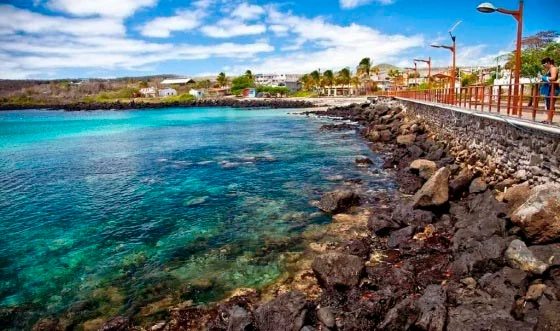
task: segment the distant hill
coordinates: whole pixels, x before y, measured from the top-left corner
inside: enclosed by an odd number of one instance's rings
[[[387,71],[396,69],[400,69],[400,68],[391,64],[386,63],[382,63],[374,66],[378,67],[381,71]]]

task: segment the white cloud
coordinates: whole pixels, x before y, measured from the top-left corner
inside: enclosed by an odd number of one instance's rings
[[[309,18],[281,12],[273,7],[269,7],[267,22],[272,25],[281,25],[287,27],[295,40],[284,46],[283,50],[290,53],[271,56],[263,59],[260,64],[254,67],[254,72],[279,72],[283,73],[292,72],[307,72],[320,68],[339,69],[348,66],[354,69],[361,58],[370,57],[374,63],[384,62],[405,51],[414,48],[424,46],[424,38],[420,35],[409,36],[399,35],[387,35],[369,27],[355,24],[344,26],[329,23],[323,17]],[[242,67],[236,67],[236,71],[242,71]],[[304,45],[308,45],[307,50],[302,50]]]
[[[156,5],[158,0],[49,0],[48,5],[51,9],[78,16],[100,16],[118,18],[125,18],[130,16],[143,7],[150,7]]]
[[[214,25],[210,25],[202,27],[201,30],[204,34],[210,37],[217,38],[228,38],[247,35],[258,35],[266,32],[266,26],[262,24],[246,24],[237,20],[233,19],[226,18],[219,21]]]
[[[270,30],[276,34],[278,36],[286,36],[288,35],[289,27],[284,25],[276,24],[274,24],[269,26],[269,30]]]
[[[205,15],[202,11],[198,10],[192,11],[182,10],[177,12],[175,16],[165,17],[159,17],[145,24],[141,29],[141,34],[145,36],[152,37],[165,38],[170,36],[171,32],[176,31],[184,31],[191,30],[197,27],[201,24],[201,20]]]
[[[0,5],[0,35],[10,34],[14,33],[47,34],[61,33],[75,35],[124,35],[125,29],[121,22],[113,19],[103,18],[84,19],[66,18],[58,16],[47,16],[16,8],[10,5]]]
[[[255,5],[251,5],[245,2],[235,8],[231,15],[233,17],[239,18],[245,20],[254,20],[260,18],[265,12],[265,11],[261,6]]]
[[[339,1],[341,8],[346,9],[351,9],[355,8],[372,3],[372,2],[376,2],[380,4],[385,5],[393,4],[396,0],[339,0]]]

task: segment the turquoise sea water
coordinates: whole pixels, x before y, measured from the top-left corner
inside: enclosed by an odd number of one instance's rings
[[[30,322],[44,316],[59,315],[80,304],[90,312],[84,319],[120,314],[151,314],[144,308],[154,302],[179,303],[190,300],[196,303],[218,300],[232,290],[241,287],[257,287],[272,283],[284,270],[279,256],[282,252],[302,250],[300,234],[310,226],[329,222],[329,218],[309,205],[309,201],[319,199],[322,194],[343,185],[332,176],[363,179],[374,189],[390,188],[392,182],[382,175],[355,167],[353,161],[356,155],[366,155],[375,160],[374,169],[381,162],[353,132],[319,132],[324,120],[291,114],[289,110],[255,110],[204,108],[163,110],[75,112],[33,111],[0,112],[0,308],[21,307]]]

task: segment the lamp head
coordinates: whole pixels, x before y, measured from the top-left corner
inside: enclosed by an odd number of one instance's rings
[[[488,2],[483,2],[485,3],[481,3],[477,8],[478,11],[482,13],[492,13],[496,11],[497,9],[493,4]]]
[[[442,46],[441,44],[437,43],[433,43],[429,45],[432,47],[437,48],[441,48]]]

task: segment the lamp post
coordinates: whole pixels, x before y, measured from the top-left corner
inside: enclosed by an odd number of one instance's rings
[[[480,4],[477,8],[478,11],[482,13],[490,13],[497,12],[510,15],[514,17],[517,21],[518,25],[517,31],[516,52],[515,62],[514,95],[514,104],[513,115],[517,115],[518,108],[521,113],[521,99],[519,93],[521,58],[522,35],[523,19],[523,0],[519,0],[519,6],[517,10],[511,10],[500,8],[496,8],[493,4],[486,2]]]
[[[414,59],[414,62],[423,62],[428,64],[428,82],[427,87],[428,85],[428,90],[430,89],[431,71],[431,57],[429,57],[428,60],[422,59]]]
[[[455,92],[456,70],[456,36],[454,35],[450,32],[450,33],[452,40],[452,44],[451,46],[441,45],[437,43],[433,43],[429,46],[436,48],[442,48],[450,50],[452,53],[452,69],[451,73],[450,92],[450,98],[449,103],[454,104],[455,102]]]

